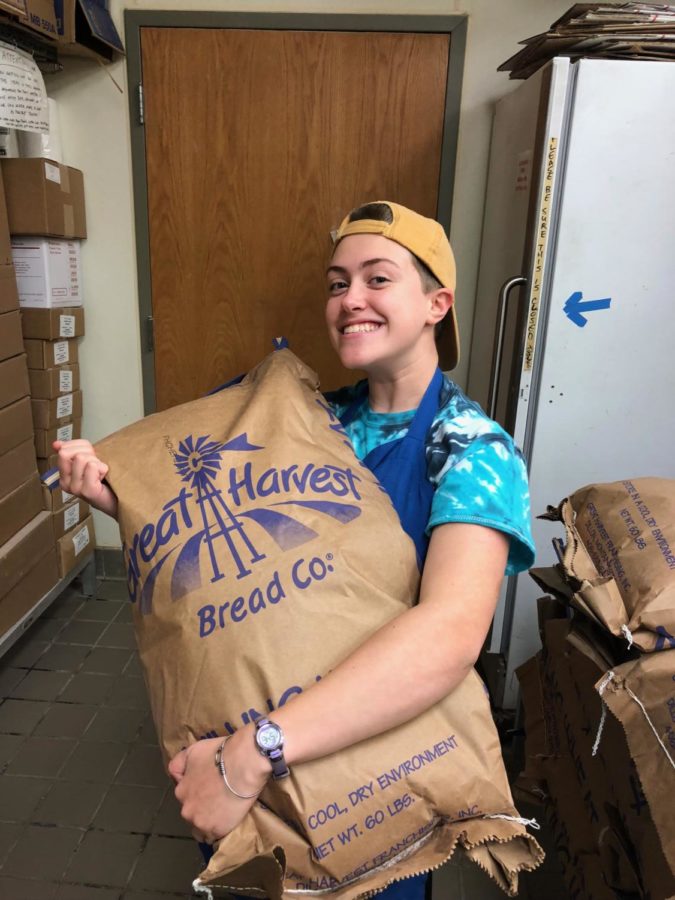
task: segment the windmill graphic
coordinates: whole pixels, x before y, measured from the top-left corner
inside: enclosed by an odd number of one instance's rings
[[[285,500],[243,511],[231,509],[217,480],[226,453],[237,452],[251,453],[265,449],[248,441],[247,433],[243,433],[224,443],[210,439],[210,435],[197,437],[189,436],[180,441],[174,459],[177,475],[192,489],[199,512],[200,526],[182,546],[176,557],[171,580],[171,598],[175,601],[202,587],[201,554],[206,546],[212,583],[227,577],[221,567],[223,555],[218,543],[227,547],[226,559],[233,560],[237,580],[251,574],[252,567],[267,556],[257,548],[249,533],[249,524],[254,523],[270,536],[282,551],[287,551],[318,537],[318,533],[278,507],[294,507],[320,512],[343,524],[361,515],[361,509],[355,504],[326,500]],[[147,575],[142,592],[141,611],[150,612],[156,578],[164,564],[178,547],[173,547]]]

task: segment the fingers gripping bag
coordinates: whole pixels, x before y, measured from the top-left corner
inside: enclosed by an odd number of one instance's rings
[[[318,391],[317,376],[285,348],[270,355],[237,385],[205,398],[155,414],[99,442],[97,452],[110,467],[108,480],[119,499],[119,519],[138,646],[160,742],[166,760],[196,739],[225,735],[289,702],[316,682],[372,634],[414,602],[420,585],[414,546],[401,527],[391,502],[370,471],[359,463],[339,423]],[[345,900],[375,893],[391,882],[438,866],[460,846],[512,896],[517,892],[518,872],[536,867],[544,855],[516,816],[485,689],[473,671],[449,697],[409,723],[328,757],[293,767],[290,777],[268,784],[243,822],[220,842],[196,886],[216,898],[232,888],[256,897],[332,896]]]

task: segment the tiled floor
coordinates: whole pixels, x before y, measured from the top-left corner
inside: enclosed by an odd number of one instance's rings
[[[178,812],[171,785],[163,769],[136,653],[128,603],[123,582],[101,581],[95,599],[86,599],[71,586],[0,660],[0,900],[153,900],[193,896],[189,886],[201,867],[201,856]],[[504,896],[478,868],[454,861],[434,877],[434,900],[487,900]],[[521,898],[564,900],[555,857],[551,852],[544,868],[522,879]]]

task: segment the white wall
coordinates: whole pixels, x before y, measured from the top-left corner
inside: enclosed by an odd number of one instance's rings
[[[47,77],[48,92],[58,101],[65,163],[84,170],[89,239],[84,243],[82,259],[88,334],[81,343],[82,382],[85,393],[84,435],[94,441],[142,416],[143,409],[126,67],[124,59],[104,68],[89,61],[69,59],[63,72]],[[123,36],[123,9],[129,9],[275,12],[376,13],[423,15],[465,13],[469,15],[451,237],[458,263],[457,309],[465,355],[453,377],[461,385],[465,384],[472,326],[493,101],[518,85],[495,68],[516,51],[519,40],[545,30],[571,3],[567,0],[390,0],[386,3],[362,0],[334,0],[330,4],[314,0],[149,0],[110,0],[110,7],[119,31]],[[98,546],[120,546],[116,524],[102,515],[95,516]]]

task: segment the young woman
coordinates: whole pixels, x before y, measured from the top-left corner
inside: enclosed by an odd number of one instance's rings
[[[491,623],[503,576],[529,567],[533,560],[526,469],[510,437],[439,371],[436,337],[448,344],[451,368],[457,361],[459,344],[454,313],[455,263],[447,237],[438,223],[394,203],[376,201],[351,212],[338,229],[328,271],[326,317],[330,339],[344,366],[365,371],[367,380],[328,396],[354,444],[355,453],[375,474],[390,495],[403,526],[416,545],[422,576],[419,602],[372,636],[327,676],[273,714],[273,720],[241,727],[224,746],[223,758],[230,787],[226,788],[213,759],[222,739],[199,741],[178,754],[169,764],[183,815],[200,839],[211,844],[232,830],[245,816],[272,773],[337,751],[410,720],[452,691],[475,664]],[[112,515],[116,515],[116,499],[103,480],[107,470],[86,441],[57,444],[62,486]],[[397,883],[382,894],[383,900],[415,900],[424,896],[425,876]]]

